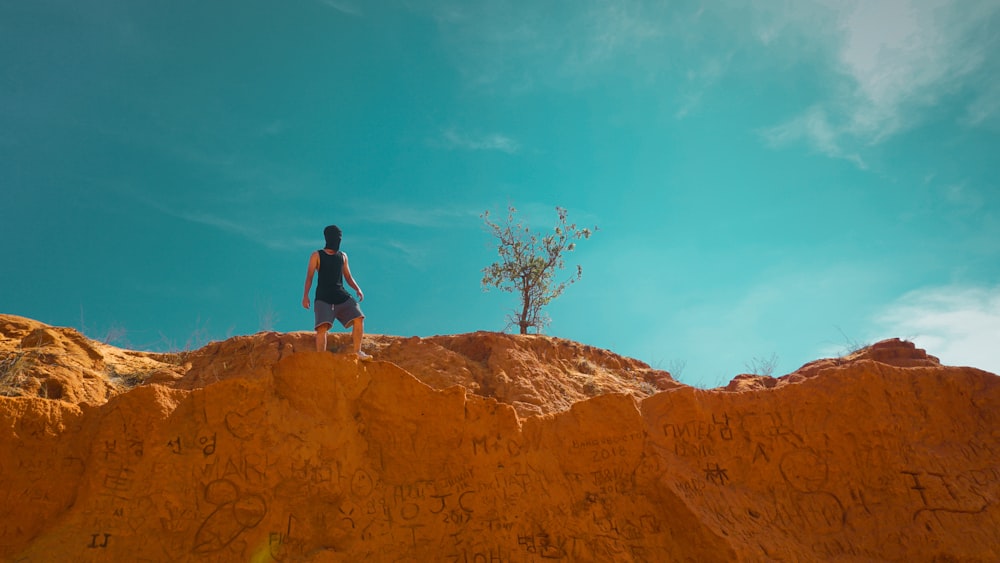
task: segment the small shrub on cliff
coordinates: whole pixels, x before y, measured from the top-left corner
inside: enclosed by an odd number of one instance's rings
[[[778,356],[774,353],[768,358],[761,358],[755,357],[744,365],[748,374],[772,377],[778,362]]]
[[[567,287],[582,277],[582,267],[577,265],[575,275],[558,284],[554,279],[556,271],[565,268],[563,253],[574,250],[577,239],[590,237],[593,231],[586,228],[580,229],[574,224],[567,224],[567,210],[556,206],[558,221],[553,234],[539,237],[515,218],[516,209],[509,205],[506,220],[502,223],[495,223],[490,220],[488,210],[481,215],[489,230],[498,241],[499,262],[495,262],[483,270],[482,287],[487,291],[492,287],[511,293],[517,293],[520,300],[520,307],[507,316],[508,326],[518,326],[520,334],[527,334],[532,327],[539,333],[549,322],[542,310],[549,302],[560,296]]]
[[[872,343],[850,338],[839,326],[837,329],[843,337],[844,345],[841,356],[847,356],[869,347]]]
[[[653,383],[646,381],[641,382],[639,387],[641,392],[642,392],[647,396],[651,396],[657,393],[659,390]]]
[[[27,378],[27,373],[31,366],[33,359],[26,350],[18,350],[11,352],[0,352],[0,395],[5,396],[19,396],[23,394],[22,387]]]
[[[667,371],[674,380],[680,381],[683,373],[686,367],[686,360],[677,358],[664,363],[663,361],[657,361],[654,366],[654,369]]]
[[[142,385],[148,381],[153,374],[153,370],[137,371],[126,373],[119,373],[114,366],[108,366],[107,373],[109,379],[116,387],[121,388],[130,389]]]

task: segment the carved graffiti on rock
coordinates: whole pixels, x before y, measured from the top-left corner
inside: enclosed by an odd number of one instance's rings
[[[199,528],[195,536],[193,551],[197,553],[208,553],[221,550],[226,547],[245,531],[258,525],[267,513],[267,505],[263,497],[257,494],[241,493],[238,487],[230,480],[220,479],[207,484],[204,494],[205,501],[217,507],[205,520]]]

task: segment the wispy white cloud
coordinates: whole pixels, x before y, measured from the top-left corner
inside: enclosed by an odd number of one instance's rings
[[[249,241],[273,250],[297,250],[310,247],[316,244],[315,240],[285,235],[271,231],[265,231],[231,219],[203,212],[172,211],[162,208],[165,213],[186,221],[211,227],[228,234],[245,239]]]
[[[967,182],[961,182],[950,184],[944,187],[944,196],[947,201],[960,210],[969,212],[973,212],[982,208],[984,204],[984,198],[979,192],[971,188]]]
[[[520,144],[512,138],[502,134],[494,133],[479,135],[466,134],[453,128],[449,128],[443,132],[441,139],[438,143],[445,148],[474,151],[498,151],[513,154],[520,150]]]
[[[996,35],[985,29],[983,23],[1000,17],[1000,4],[987,0],[975,0],[959,3],[948,0],[877,0],[855,1],[829,0],[825,2],[798,5],[797,10],[820,10],[834,19],[833,33],[817,33],[817,41],[829,41],[836,71],[843,79],[830,87],[828,97],[802,113],[764,133],[770,142],[802,140],[828,156],[843,158],[855,151],[843,147],[875,144],[919,125],[940,101],[961,91],[970,94],[1000,88],[993,53],[1000,47]],[[1000,106],[983,94],[969,106],[966,123],[977,124],[997,113]],[[792,26],[776,26],[785,32],[812,33],[808,28],[796,29]],[[769,42],[776,32],[772,28],[761,36],[761,42]],[[797,22],[807,22],[810,18],[798,18]]]
[[[963,121],[966,125],[974,127],[984,125],[990,123],[996,124],[1000,123],[1000,76],[995,76],[995,81],[967,106],[965,115]]]
[[[251,239],[255,239],[257,233],[244,225],[232,220],[202,212],[168,211],[168,214],[187,221],[212,227],[227,233],[238,236]]]
[[[598,2],[590,5],[583,18],[583,28],[589,31],[584,36],[583,51],[585,62],[608,59],[633,46],[661,36],[665,33],[661,22],[649,17],[651,7],[647,3],[620,1],[617,2]]]
[[[275,250],[301,250],[315,245],[317,241],[297,236],[293,233],[284,233],[258,228],[259,222],[245,220],[241,221],[204,211],[191,211],[176,208],[164,202],[155,200],[148,196],[117,190],[124,195],[129,197],[168,216],[188,222],[213,228],[224,233],[247,240],[258,245]]]
[[[821,106],[814,106],[802,114],[785,123],[763,130],[762,133],[766,141],[773,147],[778,147],[800,142],[805,142],[814,150],[829,157],[842,158],[855,163],[858,167],[863,169],[868,167],[857,152],[848,152],[842,145],[841,137],[843,129],[830,123],[826,110]]]
[[[347,204],[352,214],[364,218],[366,222],[381,224],[388,224],[420,228],[442,228],[454,226],[456,223],[477,221],[482,210],[457,205],[448,207],[435,207],[420,205],[410,205],[388,202],[371,203],[366,201]]]
[[[288,126],[284,119],[276,119],[263,126],[259,130],[259,136],[273,136],[278,135],[285,131]]]
[[[569,89],[624,75],[630,80],[655,82],[666,77],[664,97],[676,96],[675,118],[684,118],[700,106],[703,95],[733,71],[732,56],[765,49],[754,72],[782,72],[781,65],[813,67],[819,75],[833,76],[828,88],[800,115],[790,115],[773,129],[801,131],[799,135],[783,135],[790,142],[805,142],[824,155],[848,159],[861,166],[863,149],[919,125],[945,99],[960,94],[969,98],[965,124],[980,124],[1000,116],[1000,61],[991,53],[1000,52],[1000,38],[988,25],[1000,16],[1000,3],[992,0],[818,0],[807,2],[752,2],[724,0],[701,6],[643,0],[580,0],[575,2],[519,3],[509,0],[470,2],[463,0],[408,0],[412,9],[431,12],[440,29],[442,40],[469,86],[517,93],[547,86]],[[747,72],[747,59],[742,60],[738,71]],[[815,118],[825,116],[823,125]]]
[[[403,261],[415,268],[421,270],[427,269],[427,260],[428,252],[426,247],[406,243],[396,240],[388,240],[385,244],[390,250],[400,256]]]
[[[499,0],[487,2],[470,2],[466,0],[408,0],[412,9],[430,12],[439,26],[442,38],[469,86],[480,89],[502,89],[507,92],[519,92],[556,83],[563,87],[571,87],[577,82],[593,79],[595,68],[608,68],[610,63],[627,55],[633,59],[648,42],[668,34],[668,16],[674,8],[665,3],[642,0],[583,0],[571,2],[519,2],[515,0]]]
[[[706,62],[699,67],[688,71],[686,75],[686,82],[682,88],[681,99],[681,105],[674,115],[678,119],[683,119],[700,106],[703,95],[717,83],[726,73],[734,54],[730,52],[722,56],[709,58]]]
[[[333,9],[350,16],[362,16],[363,13],[360,7],[353,2],[346,0],[322,0],[323,4]]]
[[[952,286],[924,288],[905,294],[877,315],[874,321],[886,337],[895,336],[912,340],[915,344],[941,359],[944,364],[971,366],[1000,374],[1000,286],[991,287],[959,286]]]
[[[842,22],[843,40],[838,56],[843,69],[856,83],[854,96],[859,103],[850,116],[849,127],[851,132],[877,142],[913,124],[907,109],[932,105],[954,88],[956,84],[982,65],[985,57],[984,45],[966,43],[978,22],[974,19],[980,15],[975,7],[967,13],[952,2],[941,0],[885,0],[876,2],[860,2],[847,11]]]

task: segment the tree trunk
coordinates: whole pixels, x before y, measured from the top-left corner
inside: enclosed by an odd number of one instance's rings
[[[528,290],[528,283],[525,279],[524,286],[525,290],[522,290],[522,304],[523,306],[519,321],[520,334],[524,335],[527,334],[527,330],[530,325],[528,319],[531,304],[530,303],[530,294]]]

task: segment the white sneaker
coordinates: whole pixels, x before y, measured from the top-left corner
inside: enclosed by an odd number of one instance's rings
[[[373,359],[372,358],[372,356],[368,354],[363,351],[359,351],[357,355],[359,360],[365,361]]]

